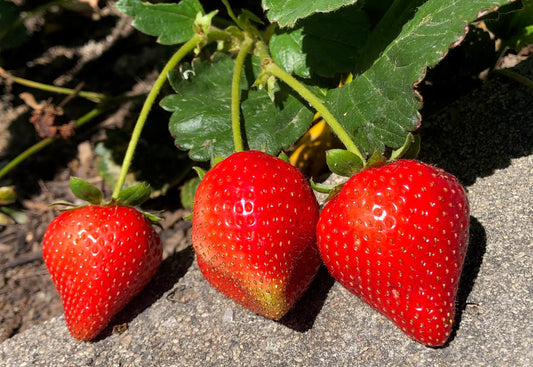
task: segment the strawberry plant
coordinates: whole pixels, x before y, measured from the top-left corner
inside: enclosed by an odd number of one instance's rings
[[[231,23],[218,19],[216,10],[206,14],[198,0],[185,0],[175,4],[151,4],[135,0],[121,0],[115,5],[134,19],[134,27],[156,37],[161,44],[183,44],[166,65],[139,118],[142,124],[165,77],[176,92],[163,98],[159,104],[172,114],[168,126],[178,148],[187,150],[192,160],[217,162],[198,185],[193,214],[193,242],[202,274],[220,291],[255,312],[276,319],[284,314],[307,287],[318,265],[308,227],[314,227],[311,199],[299,191],[305,186],[279,159],[270,157],[290,148],[309,129],[314,112],[320,115],[346,149],[329,150],[326,158],[331,171],[353,177],[343,188],[336,188],[322,213],[318,230],[320,252],[329,270],[339,282],[397,323],[408,335],[427,345],[443,345],[448,339],[452,326],[456,295],[468,238],[468,203],[462,186],[451,176],[432,167],[400,158],[416,154],[417,139],[413,134],[420,122],[420,101],[413,89],[428,67],[436,64],[453,44],[461,41],[466,24],[499,4],[493,1],[443,3],[439,0],[369,4],[355,1],[284,2],[264,0],[266,19],[245,9],[237,16],[227,0],[223,2]],[[298,230],[281,221],[293,223],[303,220]],[[292,260],[305,254],[304,266]],[[378,209],[387,219],[378,223]],[[256,152],[238,153],[247,149],[262,151],[268,155]],[[285,187],[294,180],[296,187]],[[289,191],[294,197],[283,197]],[[284,211],[267,210],[278,207]]]
[[[436,346],[445,344],[451,332],[457,288],[468,240],[468,203],[464,190],[454,177],[429,165],[409,160],[418,152],[421,99],[416,90],[427,69],[437,64],[449,50],[463,41],[468,25],[490,15],[507,0],[398,0],[394,1],[320,0],[264,0],[239,11],[223,0],[220,8],[194,0],[155,4],[139,0],[118,0],[115,8],[132,17],[134,27],[174,52],[158,76],[139,113],[119,174],[109,179],[115,185],[110,202],[102,204],[102,198],[84,184],[83,197],[94,205],[73,209],[58,217],[44,243],[46,258],[53,259],[54,244],[70,242],[73,249],[79,241],[70,227],[56,234],[64,219],[81,213],[101,211],[103,217],[116,210],[130,213],[149,236],[138,244],[146,250],[128,263],[145,264],[126,279],[106,271],[112,282],[85,294],[98,305],[97,320],[87,332],[72,331],[80,339],[92,339],[119,309],[146,284],[157,267],[159,245],[149,223],[132,208],[147,198],[146,189],[123,189],[144,125],[150,122],[150,112],[156,103],[168,113],[168,129],[178,150],[186,151],[191,161],[208,170],[185,186],[183,201],[193,204],[193,243],[201,272],[215,288],[250,310],[276,320],[284,315],[308,287],[322,259],[333,276],[344,286],[385,315],[411,337],[424,344]],[[308,171],[317,180],[324,172],[323,159],[330,171],[350,178],[344,186],[332,187],[312,183],[315,190],[330,192],[330,199],[319,217],[318,205],[303,175],[283,159],[288,153],[290,163],[303,170],[312,161],[321,161]],[[92,309],[78,309],[77,289],[64,286],[65,276],[57,267],[58,260],[46,260],[66,304],[67,323],[75,326],[77,317],[69,312],[91,314]],[[96,228],[90,237],[97,239],[107,222],[99,216],[82,228]],[[107,269],[118,259],[102,257],[98,269]],[[109,284],[128,283],[138,285],[127,291]],[[104,96],[85,93],[85,97],[101,102]],[[92,272],[88,272],[78,283],[93,281]],[[96,252],[103,253],[114,245],[106,242]],[[129,242],[116,235],[111,242],[115,244]],[[520,18],[520,30],[527,31],[529,25]],[[98,300],[104,294],[116,303]],[[90,243],[83,256],[92,256]],[[87,190],[97,198],[86,197]],[[94,114],[101,113],[101,103]],[[94,116],[89,115],[75,126]]]

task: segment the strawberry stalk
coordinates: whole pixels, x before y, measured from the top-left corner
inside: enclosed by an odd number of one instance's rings
[[[135,125],[122,165],[120,174],[116,184],[111,198],[115,200],[118,198],[123,186],[132,161],[135,150],[145,123],[152,106],[167,78],[167,74],[190,52],[194,49],[204,40],[204,36],[197,34],[195,34],[191,39],[181,46],[175,54],[171,58],[164,67],[155,82],[144,103]]]
[[[195,31],[195,35],[180,47],[167,63],[164,67],[156,80],[143,105],[131,136],[121,168],[120,174],[113,191],[112,200],[116,201],[119,197],[132,161],[142,130],[152,106],[167,78],[168,73],[178,65],[184,57],[194,50],[196,54],[205,43],[218,40],[227,40],[230,36],[225,32],[221,31],[215,27],[210,27],[210,21],[214,13],[198,18],[194,27]]]
[[[288,85],[310,104],[316,111],[320,113],[326,122],[349,151],[361,159],[362,163],[366,160],[343,127],[320,100],[314,94],[295,78],[277,65],[268,54],[266,47],[263,43],[258,43],[257,48],[258,53],[263,61],[263,67],[265,72],[272,75],[286,83]]]
[[[240,152],[244,150],[241,127],[240,116],[240,83],[245,59],[254,44],[254,40],[246,36],[240,48],[235,61],[234,73],[232,79],[231,102],[231,109],[232,129],[235,151]]]

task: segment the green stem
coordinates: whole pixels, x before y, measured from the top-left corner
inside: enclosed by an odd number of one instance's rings
[[[180,47],[167,63],[159,75],[145,101],[143,105],[135,126],[122,164],[121,171],[112,195],[112,199],[117,199],[121,191],[131,164],[135,150],[145,123],[151,108],[154,103],[156,98],[165,82],[167,78],[167,74],[190,52],[201,42],[205,39],[203,36],[196,34],[187,42]]]
[[[222,2],[226,8],[227,12],[230,17],[239,28],[243,29],[243,25],[235,15],[228,1],[226,0],[222,0]]]
[[[500,69],[493,71],[497,73],[504,75],[518,82],[531,89],[533,89],[533,81],[526,77],[520,74],[508,69]]]
[[[276,77],[284,82],[294,90],[321,114],[324,119],[348,150],[358,156],[363,162],[367,162],[359,150],[351,138],[342,126],[320,100],[308,89],[301,83],[291,75],[282,69],[271,59],[264,59],[263,65],[265,71]]]
[[[49,145],[53,142],[59,138],[54,137],[50,137],[42,140],[27,149],[12,160],[5,166],[0,170],[0,179],[2,178],[13,169],[29,157]],[[75,127],[79,127],[90,121],[105,111],[105,109],[101,108],[95,108],[84,115],[77,120],[76,119]]]
[[[23,85],[40,90],[63,94],[71,95],[75,93],[79,96],[87,99],[97,103],[102,101],[106,96],[102,94],[94,92],[80,91],[76,92],[74,89],[59,87],[51,85],[45,84],[22,78],[14,76],[6,72],[4,69],[0,68],[0,76],[17,83]]]
[[[244,150],[241,128],[240,115],[240,88],[241,78],[244,62],[254,43],[253,39],[246,37],[240,48],[236,58],[234,71],[232,79],[231,102],[231,107],[232,129],[235,151],[240,152]]]

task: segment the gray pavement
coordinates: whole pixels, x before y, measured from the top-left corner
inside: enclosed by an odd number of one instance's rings
[[[115,323],[127,322],[127,330],[120,334],[107,330],[99,340],[88,343],[73,341],[65,327],[63,317],[58,317],[6,340],[0,346],[0,365],[17,367],[30,366],[529,366],[533,365],[533,142],[531,138],[533,129],[533,92],[510,81],[499,79],[496,89],[489,83],[455,105],[465,123],[491,137],[484,141],[472,131],[473,141],[467,134],[458,140],[463,157],[446,152],[446,147],[425,156],[455,174],[466,183],[471,205],[471,242],[460,290],[458,327],[448,345],[443,348],[428,348],[409,339],[389,321],[345,290],[322,269],[309,290],[295,308],[280,322],[270,321],[240,308],[213,290],[201,276],[190,248],[172,256],[164,262],[156,278],[142,294],[120,314]],[[527,63],[525,72],[532,79],[532,62]],[[492,125],[475,119],[481,117],[494,120]],[[501,125],[504,129],[491,131]]]

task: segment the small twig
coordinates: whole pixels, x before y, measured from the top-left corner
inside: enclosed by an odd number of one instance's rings
[[[21,255],[4,265],[0,270],[0,272],[2,272],[10,268],[17,267],[37,260],[41,260],[42,258],[42,251],[33,251],[35,252],[26,253]]]
[[[68,95],[59,103],[58,107],[61,108],[62,108],[72,100],[76,97],[78,96],[82,89],[85,84],[84,82],[80,82],[73,91],[73,93]]]

